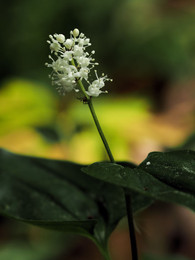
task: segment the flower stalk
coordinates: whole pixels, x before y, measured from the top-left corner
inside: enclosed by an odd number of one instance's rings
[[[131,199],[131,195],[126,192],[124,188],[124,194],[126,207],[128,223],[130,239],[131,251],[132,256],[132,260],[138,260],[137,247],[136,241],[135,232],[133,221],[133,217]],[[88,105],[94,121],[97,129],[102,140],[105,148],[107,152],[109,158],[112,163],[116,162],[115,161],[109,146],[106,139],[99,122],[94,109],[93,104],[91,99],[90,98],[87,102]]]
[[[116,162],[115,161],[107,141],[101,127],[95,112],[92,101],[91,99],[87,102],[91,113],[97,129],[104,145],[107,152],[109,158],[112,163]]]

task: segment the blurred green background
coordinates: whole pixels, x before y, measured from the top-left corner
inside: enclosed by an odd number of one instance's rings
[[[195,90],[195,3],[191,0],[119,0],[107,0],[103,1],[77,0],[66,1],[58,0],[19,0],[11,1],[7,0],[1,3],[0,25],[1,29],[0,111],[0,146],[14,152],[50,158],[65,159],[83,163],[90,163],[107,158],[102,144],[92,121],[88,108],[75,98],[73,94],[62,97],[58,96],[48,77],[50,71],[43,64],[48,61],[49,49],[46,42],[49,34],[62,33],[68,36],[70,31],[76,27],[90,38],[92,43],[92,49],[96,50],[95,58],[100,64],[98,71],[100,75],[103,72],[113,79],[113,83],[107,84],[106,88],[110,94],[103,94],[94,101],[95,108],[116,160],[129,160],[138,163],[145,158],[150,151],[157,150],[172,149],[176,147],[195,148],[194,126]],[[6,239],[2,239],[3,246],[11,246],[9,252],[19,254],[18,259],[22,259],[21,252],[12,241],[13,237],[24,243],[23,236],[17,235],[13,236],[12,231],[10,236]],[[28,241],[37,241],[39,256],[28,258],[26,254],[25,259],[50,259],[44,252],[45,244],[39,251],[39,244],[46,240],[37,235]],[[14,257],[6,256],[4,247],[0,252],[0,260],[10,260]],[[7,230],[4,219],[2,219],[3,233]],[[47,240],[47,249],[51,248],[51,241]],[[51,259],[83,259],[79,258],[55,258]]]

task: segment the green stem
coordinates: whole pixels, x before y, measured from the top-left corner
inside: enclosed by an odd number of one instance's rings
[[[77,82],[86,99],[87,99],[89,102],[90,98],[87,94],[84,86],[81,80],[77,80],[79,81]],[[74,59],[72,59],[71,62],[71,64],[77,68],[76,64],[75,63]]]
[[[94,109],[93,104],[91,99],[87,94],[81,80],[78,80],[78,84],[81,90],[85,96],[86,100],[86,102],[88,105],[94,121],[100,136],[102,140],[106,150],[109,158],[112,163],[116,162],[115,161],[111,151],[100,124]],[[133,221],[133,217],[132,210],[131,199],[130,195],[125,193],[125,189],[124,192],[125,199],[128,222],[129,230],[131,249],[132,257],[132,260],[138,260],[137,251],[136,239],[135,234],[134,226]],[[110,257],[108,251],[103,251],[101,247],[99,247],[100,250],[105,259],[106,260],[110,260]],[[72,60],[72,64],[75,66],[74,60]]]
[[[97,241],[93,235],[86,234],[86,237],[93,241],[95,245],[96,245],[99,250],[101,254],[104,258],[104,260],[111,260],[108,248],[108,247],[107,243],[106,246],[104,243],[102,244]]]
[[[127,216],[128,222],[130,239],[131,247],[132,260],[138,260],[137,249],[136,241],[135,232],[133,221],[132,205],[131,201],[131,197],[130,195],[125,193],[125,189],[124,192],[126,206]],[[110,161],[114,163],[115,161],[108,144],[106,139],[103,133],[102,129],[100,125],[94,109],[91,99],[88,101],[88,105],[89,107],[94,120],[95,124],[100,135],[104,144],[106,150],[108,154]]]
[[[105,260],[111,260],[109,253],[110,252],[105,252],[101,251],[102,255],[103,256]]]
[[[111,162],[114,162],[114,158],[112,154],[106,139],[99,122],[97,116],[95,112],[91,98],[88,96],[83,85],[83,84],[81,80],[78,80],[78,84],[81,90],[85,96],[86,100],[87,100],[86,103],[87,103],[91,113],[96,126],[100,136],[102,140],[106,150],[109,158]],[[74,62],[73,60],[73,64],[75,64]]]
[[[85,97],[89,103],[90,99],[90,98],[87,94],[85,90],[85,88],[81,80],[78,80],[78,84],[81,90],[85,96]]]
[[[130,239],[131,243],[131,249],[132,259],[134,260],[138,260],[137,247],[135,233],[134,225],[133,220],[133,214],[132,210],[131,195],[126,193],[125,194],[125,189],[124,191],[125,197],[126,207],[128,223]]]
[[[113,162],[115,162],[114,158],[112,154],[109,146],[106,139],[101,127],[95,112],[91,98],[88,102],[88,105],[90,110],[96,126],[100,136],[102,140],[106,150],[109,158],[111,162],[115,163]]]
[[[103,250],[101,246],[97,246],[99,245],[96,243],[97,247],[98,247],[100,252],[104,258],[104,260],[111,260],[109,252],[106,248],[106,250]]]

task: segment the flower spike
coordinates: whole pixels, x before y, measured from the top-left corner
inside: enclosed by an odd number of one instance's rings
[[[52,62],[45,65],[53,70],[50,76],[53,85],[55,85],[59,93],[63,95],[73,90],[76,92],[85,92],[84,95],[96,97],[103,93],[107,93],[107,91],[100,90],[105,86],[105,82],[110,80],[108,77],[103,75],[99,78],[95,70],[96,79],[91,84],[88,79],[91,71],[98,64],[92,56],[93,56],[95,52],[93,49],[90,54],[86,50],[87,47],[91,46],[90,39],[86,37],[83,33],[80,33],[78,29],[74,29],[74,30],[70,32],[70,38],[66,39],[64,35],[55,33],[54,35],[49,35],[49,40],[47,41],[50,46],[51,54],[55,54],[56,58],[55,60],[50,54],[49,57]],[[82,82],[82,80],[85,80],[85,83],[88,84],[87,91],[85,88],[80,90],[77,86],[78,81]]]

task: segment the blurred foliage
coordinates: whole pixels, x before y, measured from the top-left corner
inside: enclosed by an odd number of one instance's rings
[[[190,135],[180,148],[183,149],[188,149],[195,150],[195,133],[191,134],[193,135]]]
[[[1,29],[4,33],[1,41],[1,69],[1,79],[10,75],[28,76],[46,81],[47,75],[47,69],[45,69],[43,64],[47,60],[48,48],[46,42],[48,35],[57,32],[68,34],[72,28],[77,27],[91,38],[96,54],[97,59],[115,79],[116,84],[121,84],[121,78],[142,77],[149,77],[156,78],[160,77],[169,78],[173,78],[193,76],[195,69],[195,54],[194,50],[195,40],[194,32],[195,24],[195,6],[188,3],[181,8],[170,8],[167,0],[151,0],[144,2],[141,0],[124,0],[120,1],[114,0],[100,1],[96,0],[92,1],[86,0],[81,1],[75,0],[70,1],[40,0],[35,0],[26,2],[25,0],[16,0],[11,3],[8,0],[1,3],[1,11],[0,25]],[[3,29],[6,23],[6,30]]]
[[[118,58],[117,62],[127,65],[129,70],[134,74],[138,73],[148,75],[157,75],[167,77],[178,77],[182,74],[183,75],[193,73],[195,68],[194,55],[194,51],[195,37],[193,31],[194,31],[195,17],[194,15],[195,9],[186,9],[178,11],[178,12],[167,10],[165,8],[166,1],[148,0],[150,1],[144,2],[141,0],[134,0],[132,1],[125,1],[117,15],[115,22],[115,27],[116,31],[120,31],[121,35],[125,40],[121,41],[121,37],[117,37],[118,41]]]
[[[39,156],[54,158],[67,159],[82,163],[89,163],[99,160],[103,160],[107,158],[102,144],[100,140],[87,106],[76,100],[72,100],[68,97],[57,99],[56,95],[42,84],[25,80],[15,79],[6,82],[1,89],[0,103],[1,103],[0,117],[1,121],[0,136],[0,146],[15,152]],[[146,98],[138,96],[127,97],[121,96],[110,97],[107,95],[99,99],[94,99],[97,114],[111,146],[116,160],[131,160],[138,162],[145,158],[148,153],[152,150],[159,150],[166,146],[167,147],[178,145],[185,140],[186,136],[193,128],[193,116],[189,117],[188,125],[180,127],[155,117],[150,111],[151,106],[149,102]]]
[[[48,256],[50,256],[54,249],[53,244],[52,247],[52,251],[51,249],[51,245],[44,248],[44,245],[42,244],[36,248],[29,245],[27,243],[15,242],[16,243],[11,243],[0,248],[0,258],[3,260],[9,260],[13,259],[18,260],[32,260],[36,259],[37,260],[48,259]]]
[[[55,119],[56,103],[55,96],[44,87],[44,86],[37,83],[23,80],[16,80],[12,81],[9,81],[3,85],[1,92],[0,101],[1,107],[0,114],[1,126],[0,133],[1,135],[22,127],[43,126],[51,122]]]
[[[7,220],[9,227],[5,231],[11,232],[11,236],[8,241],[3,242],[0,247],[0,260],[9,260],[13,259],[18,260],[33,260],[56,259],[60,252],[66,252],[69,248],[71,246],[72,240],[75,236],[68,236],[63,233],[49,231],[17,222],[10,221]]]
[[[20,79],[16,79],[14,80],[6,81],[3,85],[1,89],[0,104],[1,102],[0,119],[1,123],[0,134],[0,145],[4,147],[10,147],[12,150],[23,153],[36,153],[41,155],[47,147],[47,143],[37,132],[35,128],[40,127],[51,124],[55,121],[56,115],[56,109],[57,103],[56,96],[51,92],[42,84]]]

